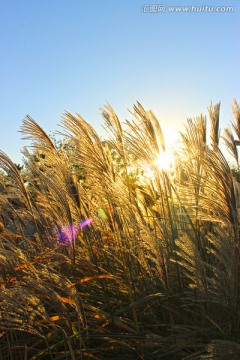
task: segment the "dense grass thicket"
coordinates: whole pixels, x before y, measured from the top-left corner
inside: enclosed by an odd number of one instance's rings
[[[240,241],[238,184],[219,145],[221,139],[235,160],[235,173],[239,171],[237,146],[240,139],[240,109],[235,99],[232,104],[234,119],[230,127],[219,135],[219,104],[209,106],[207,118],[203,115],[187,121],[185,132],[179,134],[180,141],[176,146],[173,166],[164,170],[156,159],[166,151],[162,130],[153,112],[147,111],[138,103],[133,108],[131,120],[122,124],[113,109],[108,105],[101,109],[108,138],[103,142],[93,128],[79,115],[64,114],[61,123],[62,140],[57,145],[29,115],[23,122],[21,130],[24,139],[31,139],[31,147],[24,148],[25,164],[23,169],[16,166],[4,152],[0,153],[0,360],[70,359],[139,359],[232,360],[240,358]]]

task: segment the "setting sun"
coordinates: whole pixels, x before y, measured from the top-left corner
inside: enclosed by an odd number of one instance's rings
[[[162,170],[170,170],[172,168],[174,161],[173,155],[171,151],[169,150],[166,151],[161,153],[157,156],[156,162],[155,160],[155,165],[156,165]]]
[[[172,170],[174,163],[173,149],[174,145],[177,141],[178,136],[177,132],[172,129],[172,128],[169,127],[164,129],[164,138],[165,142],[166,150],[158,154],[154,163],[154,165],[157,165],[160,170]]]

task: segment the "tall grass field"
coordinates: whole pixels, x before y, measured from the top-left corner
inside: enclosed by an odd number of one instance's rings
[[[28,115],[22,123],[21,132],[29,146],[23,147],[24,167],[17,165],[4,153],[0,153],[0,360],[96,360],[100,359],[179,360],[240,360],[240,236],[239,161],[237,148],[240,143],[240,108],[235,99],[232,104],[233,120],[229,127],[220,133],[219,126],[220,103],[209,106],[207,116],[201,115],[187,121],[172,150],[168,149],[160,124],[152,111],[147,111],[138,102],[134,105],[129,120],[122,122],[109,104],[101,109],[106,137],[103,141],[93,127],[80,116],[66,112],[62,118],[56,140],[52,138]]]

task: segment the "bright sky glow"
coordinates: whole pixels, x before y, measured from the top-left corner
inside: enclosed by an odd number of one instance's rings
[[[169,150],[166,151],[161,153],[157,156],[157,161],[156,159],[155,164],[160,170],[164,170],[166,171],[171,169],[174,165],[174,159],[171,151]]]
[[[178,129],[173,129],[172,127],[168,127],[165,125],[163,130],[165,143],[166,147],[168,150],[175,146],[179,138],[178,133],[179,129],[180,131],[180,125]]]
[[[234,6],[234,13],[211,13],[207,12],[193,13],[142,13],[142,4],[152,4],[152,1],[133,0],[129,1],[95,0],[43,0],[39,1],[27,0],[2,0],[0,6],[0,97],[1,101],[0,114],[0,148],[17,162],[22,161],[18,150],[27,143],[20,141],[21,135],[18,131],[25,115],[30,114],[48,133],[55,130],[63,111],[78,112],[101,132],[99,110],[108,100],[123,121],[131,116],[126,109],[131,109],[133,103],[137,100],[147,109],[152,109],[160,121],[163,131],[168,128],[178,130],[186,119],[206,112],[210,102],[222,101],[220,124],[222,129],[232,118],[230,105],[234,96],[240,101],[239,81],[240,77],[240,44],[239,40],[240,4],[238,0],[209,0],[205,5],[217,6],[226,5]],[[193,5],[191,0],[165,1],[166,5]],[[202,0],[194,1],[195,6],[202,5]]]

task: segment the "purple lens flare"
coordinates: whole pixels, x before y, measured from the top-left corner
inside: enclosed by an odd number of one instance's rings
[[[73,225],[75,224],[62,226],[59,232],[59,238],[60,242],[64,244],[68,244],[74,241],[76,237],[78,232],[80,231],[85,227],[91,224],[94,221],[90,218],[88,218],[80,223],[79,225]]]
[[[88,219],[87,219],[81,223],[79,223],[81,224],[77,227],[81,230],[88,225],[92,223],[93,220],[90,218]]]

